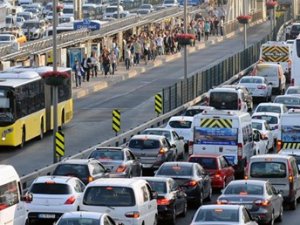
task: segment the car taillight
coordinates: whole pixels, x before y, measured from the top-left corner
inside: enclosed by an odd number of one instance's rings
[[[125,213],[125,217],[130,218],[139,218],[140,217],[140,213],[137,211],[131,211],[133,212],[129,212]]]
[[[88,180],[89,184],[90,182],[94,181],[94,178],[91,176],[88,177]]]
[[[254,203],[255,205],[265,207],[269,206],[271,204],[269,200],[255,200]]]
[[[68,205],[73,204],[76,200],[77,199],[73,196],[72,196],[68,198],[64,204]]]
[[[242,160],[243,152],[242,146],[243,148],[242,143],[238,143],[237,148],[238,146],[238,152],[237,150],[238,156],[238,160]]]
[[[290,70],[292,63],[292,61],[290,60],[288,60],[288,67]]]
[[[170,200],[165,198],[160,198],[162,199],[157,199],[157,205],[169,205],[170,204]]]
[[[277,148],[277,152],[279,152],[282,148],[282,141],[281,140],[277,140],[277,146],[276,144]]]
[[[193,180],[188,181],[185,185],[191,187],[193,187],[197,185],[197,181]]]
[[[222,171],[220,170],[218,170],[216,171],[214,176],[217,177],[221,177],[222,173]]]
[[[242,104],[241,99],[238,99],[238,110],[241,110],[242,106]]]
[[[292,195],[293,193],[293,182],[294,180],[292,167],[289,161],[288,162],[288,169],[289,177],[288,175],[289,185],[289,194]]]
[[[295,82],[294,77],[291,81],[290,86],[294,86]]]
[[[126,166],[125,165],[120,165],[117,169],[116,171],[117,173],[121,173],[125,171],[126,170]]]
[[[265,89],[268,88],[264,85],[260,85],[256,88],[261,89]]]
[[[246,167],[245,172],[244,179],[247,180],[248,179],[249,169],[249,162]]]
[[[167,148],[162,147],[161,149],[160,147],[159,153],[160,155],[164,155],[167,151]]]
[[[220,205],[230,204],[229,203],[229,201],[225,199],[220,199],[222,200],[217,200],[217,204]]]

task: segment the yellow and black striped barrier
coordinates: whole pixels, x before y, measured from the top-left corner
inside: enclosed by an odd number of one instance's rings
[[[59,158],[63,157],[65,154],[65,144],[64,133],[61,131],[57,131],[59,132],[56,132],[55,136],[56,152],[56,156]]]
[[[156,94],[155,97],[155,112],[158,114],[162,113],[163,109],[163,103],[161,94]]]
[[[298,142],[296,143],[283,143],[282,148],[285,149],[300,149],[300,143]]]
[[[121,114],[119,110],[115,109],[112,112],[112,128],[116,133],[120,131],[121,127]]]
[[[232,128],[232,119],[201,119],[201,121],[200,126],[204,128]]]
[[[262,59],[267,62],[288,62],[289,60],[289,48],[284,46],[269,46],[267,47],[263,47],[262,52]]]

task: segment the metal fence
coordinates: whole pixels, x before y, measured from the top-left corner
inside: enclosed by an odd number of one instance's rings
[[[163,100],[163,104],[164,114],[180,106],[202,94],[206,92],[213,87],[219,85],[229,79],[236,74],[258,61],[260,53],[260,46],[267,41],[277,39],[273,34],[277,34],[280,27],[284,22],[286,18],[282,17],[277,20],[276,27],[274,28],[273,33],[268,35],[259,42],[251,46],[246,49],[231,56],[227,58],[213,66],[203,71],[200,71],[184,80],[179,81],[173,85],[165,88],[162,91]]]

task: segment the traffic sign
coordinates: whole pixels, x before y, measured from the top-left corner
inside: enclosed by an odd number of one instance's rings
[[[155,97],[155,111],[159,114],[162,112],[163,108],[163,103],[161,94],[156,94]]]
[[[57,133],[56,131],[55,138],[56,148],[55,148],[56,150],[56,154],[58,158],[59,156],[59,158],[64,156],[65,154],[65,146],[64,135],[62,131],[58,131]]]
[[[116,133],[120,131],[121,127],[121,114],[119,110],[118,109],[114,109],[112,112],[112,128]]]

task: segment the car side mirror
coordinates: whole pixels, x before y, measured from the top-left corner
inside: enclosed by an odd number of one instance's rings
[[[107,168],[105,170],[106,173],[110,173],[111,171],[111,169]]]
[[[269,82],[268,85],[273,85],[273,83],[271,82]]]
[[[172,143],[171,148],[176,148],[176,146],[177,145],[173,144]]]
[[[180,135],[179,140],[184,140],[184,138],[185,137],[181,136]]]
[[[152,191],[151,193],[152,195],[152,199],[157,199],[158,197],[158,193],[156,191]]]
[[[30,193],[26,193],[25,195],[21,197],[21,201],[25,201],[24,202],[28,203],[32,202],[33,198],[33,195]]]

